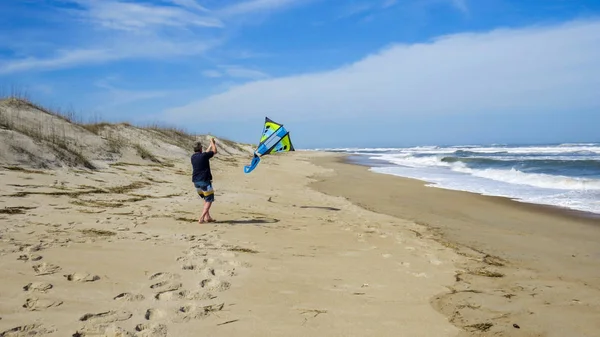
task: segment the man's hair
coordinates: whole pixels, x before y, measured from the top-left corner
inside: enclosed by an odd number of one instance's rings
[[[201,142],[196,142],[194,146],[194,152],[201,152],[202,150],[202,146]]]

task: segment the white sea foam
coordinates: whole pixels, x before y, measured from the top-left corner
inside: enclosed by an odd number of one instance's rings
[[[445,171],[433,168],[417,170],[413,168],[399,167],[377,167],[370,170],[374,172],[411,178],[429,182],[427,186],[439,188],[471,192],[484,195],[505,197],[524,202],[549,205],[596,213],[600,213],[600,190],[582,189],[573,189],[569,190],[550,188],[542,188],[521,184],[513,184],[506,182],[480,178],[476,176],[465,174],[459,176],[459,172]]]
[[[471,145],[446,147],[430,146],[403,148],[372,149],[368,148],[334,149],[339,152],[353,153],[378,163],[372,170],[376,172],[418,179],[429,182],[434,187],[466,191],[488,195],[502,196],[526,202],[559,206],[573,209],[600,213],[600,169],[592,162],[589,167],[587,161],[600,161],[600,144],[576,143],[544,146],[509,147],[504,145],[492,146]],[[582,176],[573,176],[573,172],[562,174],[560,169],[542,173],[524,172],[515,167],[496,167],[501,163],[506,161],[527,162],[529,166],[546,161],[543,165],[552,165],[558,161],[566,162],[570,161],[586,167],[587,173]],[[442,161],[446,157],[466,157],[472,162],[466,163],[458,159],[454,161]],[[486,163],[480,159],[490,159],[496,161],[493,167],[486,168]],[[472,160],[478,160],[474,165]]]
[[[525,185],[542,188],[568,190],[596,190],[600,191],[600,180],[594,179],[575,178],[571,177],[545,174],[526,173],[513,169],[507,170],[493,169],[477,170],[456,166],[451,169],[459,172],[468,173],[474,176],[487,179],[504,182],[512,184]]]

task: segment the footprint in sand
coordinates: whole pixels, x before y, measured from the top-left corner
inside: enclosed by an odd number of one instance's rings
[[[61,267],[48,263],[40,263],[42,264],[37,264],[33,266],[32,267],[34,271],[35,271],[37,276],[48,275],[54,274],[60,270],[61,270]]]
[[[149,278],[149,280],[168,280],[179,279],[181,276],[178,274],[171,273],[167,272],[157,272],[159,273],[152,274]]]
[[[153,320],[162,319],[166,317],[168,315],[166,311],[162,309],[148,309],[145,314],[144,316],[146,320]]]
[[[1,331],[0,336],[5,337],[15,337],[36,336],[41,336],[48,335],[56,331],[53,329],[48,329],[39,324],[32,324],[28,325],[19,326],[2,332]]]
[[[177,281],[180,277],[180,275],[171,273],[164,272],[160,272],[150,276],[149,280],[157,282],[153,284],[149,287],[159,292],[173,291],[180,289],[183,284]]]
[[[194,319],[199,319],[204,318],[211,314],[211,313],[220,311],[224,308],[224,303],[218,304],[205,306],[189,305],[180,307],[177,312],[177,318],[173,321],[178,322],[183,322],[188,321]]]
[[[99,326],[97,327],[85,327],[82,331],[78,331],[71,336],[74,337],[96,337],[100,336],[105,337],[134,337],[137,336],[119,327],[113,326]]]
[[[206,277],[214,277],[212,276],[221,277],[232,277],[236,275],[236,273],[235,268],[227,269],[216,269],[211,267],[207,267],[199,270],[200,274]]]
[[[49,283],[37,282],[26,284],[23,288],[24,291],[39,292],[40,292],[44,293],[53,288],[53,285]]]
[[[132,317],[132,313],[125,311],[118,311],[112,310],[107,312],[95,313],[88,313],[79,318],[80,321],[88,322],[94,324],[102,324],[111,323],[119,321],[124,321],[129,319]]]
[[[79,282],[93,282],[98,280],[101,278],[97,275],[93,275],[86,273],[81,273],[77,272],[72,274],[64,275],[64,277],[66,277],[68,281]]]
[[[62,305],[63,303],[62,301],[49,299],[41,299],[36,297],[32,297],[27,299],[25,304],[23,304],[23,307],[31,311],[39,311],[47,309],[52,307],[56,307]]]
[[[146,298],[141,294],[121,293],[113,298],[113,300],[117,300],[121,301],[132,302],[142,301]]]
[[[166,281],[161,281],[157,283],[151,285],[150,288],[155,290],[159,293],[165,292],[168,291],[172,291],[180,289],[182,287],[182,283],[169,280],[164,280]]]
[[[192,300],[194,301],[201,300],[213,299],[217,297],[207,292],[191,292],[187,290],[183,290],[181,291],[168,291],[159,293],[155,295],[155,299],[163,301],[176,300]]]
[[[198,266],[193,264],[187,263],[183,265],[182,264],[182,269],[185,270],[194,270],[198,269]]]
[[[200,282],[200,286],[203,288],[207,290],[222,291],[228,290],[231,286],[230,282],[220,280],[215,278],[208,278],[210,279],[205,279]]]
[[[17,260],[28,261],[38,261],[42,259],[42,256],[33,254],[35,255],[20,255],[17,259]]]
[[[30,253],[33,252],[39,251],[43,249],[47,248],[51,246],[51,244],[45,242],[34,245],[25,247],[21,249],[22,251]]]
[[[167,337],[167,326],[163,324],[139,324],[134,328],[137,332],[135,337]]]

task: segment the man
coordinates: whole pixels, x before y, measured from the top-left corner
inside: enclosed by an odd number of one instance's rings
[[[196,188],[198,194],[205,202],[203,210],[198,223],[211,222],[217,221],[210,216],[209,211],[214,200],[214,191],[212,185],[212,177],[209,160],[217,153],[217,150],[214,137],[212,138],[210,148],[205,152],[202,151],[202,144],[198,141],[194,147],[194,153],[191,157],[191,161],[193,169],[192,180]]]

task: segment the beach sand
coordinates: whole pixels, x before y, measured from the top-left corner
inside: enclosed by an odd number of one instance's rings
[[[600,218],[589,214],[561,209],[517,202],[504,198],[483,196],[471,193],[428,187],[421,181],[368,172],[368,168],[345,163],[341,156],[315,159],[316,164],[335,170],[336,175],[310,185],[318,190],[333,195],[341,195],[363,208],[415,222],[430,228],[421,235],[434,237],[446,246],[451,247],[468,259],[457,264],[456,280],[450,293],[437,296],[431,302],[436,308],[450,317],[452,322],[466,330],[460,335],[477,335],[478,329],[482,336],[600,336]]]
[[[366,168],[337,162],[340,156],[315,152],[296,152],[264,157],[257,170],[246,176],[241,169],[251,158],[226,156],[212,162],[216,200],[211,213],[218,223],[197,224],[202,204],[192,187],[188,159],[173,166],[117,165],[98,171],[1,169],[0,179],[0,336],[161,336],[599,336],[599,268],[593,264],[600,257],[596,222],[493,198],[423,187],[420,182],[369,173]]]
[[[430,304],[431,297],[447,291],[454,281],[455,263],[463,258],[437,242],[417,235],[424,227],[402,219],[365,210],[340,197],[329,196],[308,187],[312,176],[329,176],[333,171],[313,165],[309,160],[326,154],[297,152],[265,157],[253,174],[245,175],[242,169],[251,159],[223,155],[212,161],[216,199],[211,213],[218,223],[198,224],[197,218],[202,206],[193,188],[188,160],[182,160],[173,167],[157,165],[114,165],[96,172],[81,170],[26,170],[14,168],[0,170],[0,269],[0,335],[5,336],[426,336],[455,336],[460,330]]]

